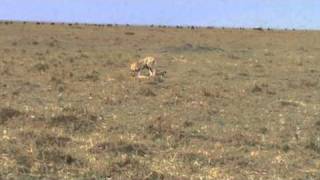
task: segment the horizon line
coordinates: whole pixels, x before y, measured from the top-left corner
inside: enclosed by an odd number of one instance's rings
[[[189,28],[200,29],[232,29],[237,29],[242,30],[240,29],[249,30],[264,30],[269,31],[267,30],[286,31],[320,31],[320,29],[314,28],[286,28],[274,27],[252,26],[246,26],[242,27],[238,26],[226,26],[204,25],[194,25],[184,24],[180,25],[164,24],[147,24],[149,23],[144,24],[140,23],[140,24],[118,23],[87,22],[71,21],[55,21],[45,20],[47,21],[41,20],[20,20],[4,19],[0,19],[0,22],[24,23],[26,23],[34,24],[41,23],[50,25],[52,23],[64,25],[62,24],[83,25],[90,25],[95,26],[93,25],[111,26],[115,27],[118,26],[123,27],[127,26],[136,27],[145,27],[172,28],[191,29]]]

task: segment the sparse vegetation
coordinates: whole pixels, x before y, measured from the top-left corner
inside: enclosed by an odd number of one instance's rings
[[[265,30],[261,27],[257,27],[252,29],[259,31],[263,31]]]
[[[319,179],[320,158],[319,81],[320,71],[319,32],[291,31],[281,31],[269,29],[262,33],[259,29],[225,29],[214,28],[154,26],[150,27],[120,26],[109,24],[103,29],[96,25],[74,24],[13,23],[1,22],[0,30],[0,179],[144,179],[148,180],[165,179],[230,179],[234,180],[249,179]],[[147,55],[152,55],[158,58],[158,77],[146,80],[135,79],[130,76],[129,63]]]

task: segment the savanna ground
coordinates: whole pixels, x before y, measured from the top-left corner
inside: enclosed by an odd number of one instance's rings
[[[0,30],[0,179],[163,179],[200,179],[243,180],[247,179],[292,180],[313,180],[320,179],[320,103],[319,83],[320,71],[320,32],[292,31],[272,31],[221,29],[184,29],[149,27],[114,27],[101,26],[7,23],[1,22]],[[147,80],[135,80],[130,75],[128,63],[147,55],[157,56],[159,71],[168,71],[165,76]]]

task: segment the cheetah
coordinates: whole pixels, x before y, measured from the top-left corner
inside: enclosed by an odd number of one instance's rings
[[[148,69],[149,71],[149,77],[154,77],[156,74],[156,68],[155,70],[156,61],[155,57],[149,56],[146,57],[135,62],[130,65],[130,69],[132,73],[133,76],[137,76],[139,78],[149,78],[146,76],[141,75],[141,71],[144,69]]]

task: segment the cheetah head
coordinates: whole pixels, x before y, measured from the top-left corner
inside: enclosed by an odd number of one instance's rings
[[[130,66],[131,73],[133,76],[140,70],[137,63],[132,63]]]

